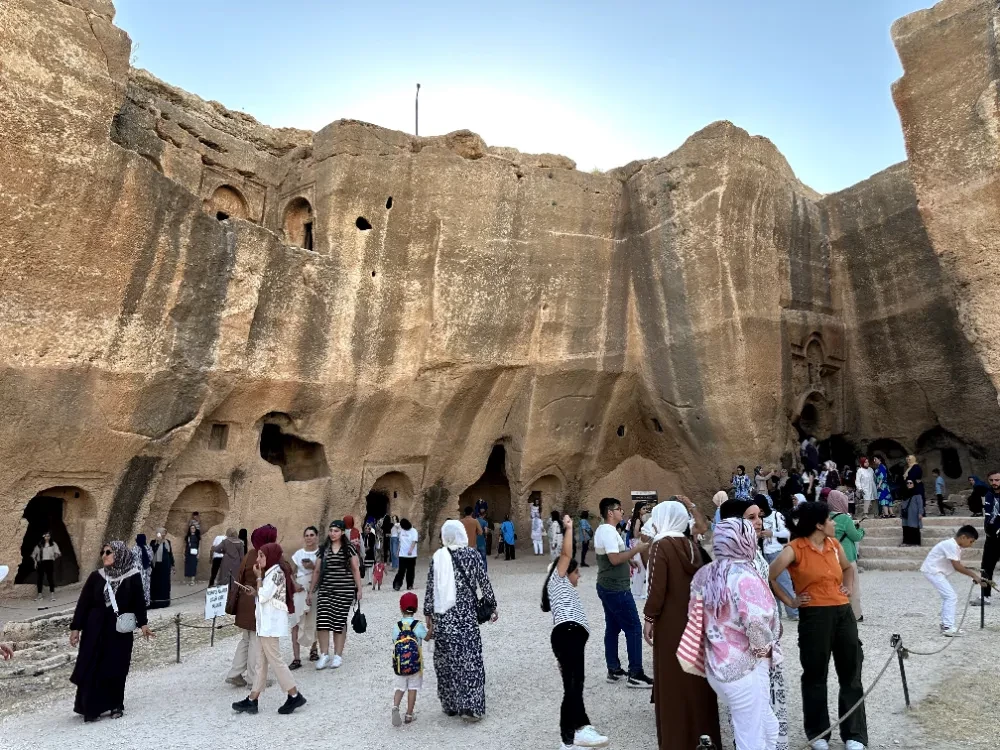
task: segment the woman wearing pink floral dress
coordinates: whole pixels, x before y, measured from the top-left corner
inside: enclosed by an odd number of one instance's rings
[[[730,710],[737,750],[775,750],[780,726],[771,705],[770,665],[781,661],[780,638],[780,618],[772,594],[754,564],[757,547],[757,533],[750,521],[729,517],[716,526],[713,547],[715,561],[697,572],[691,584],[692,601],[700,594],[703,599],[705,621],[704,630],[707,678],[713,689]]]

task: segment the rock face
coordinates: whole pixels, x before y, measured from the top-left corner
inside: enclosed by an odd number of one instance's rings
[[[391,510],[435,537],[438,523],[481,495],[497,520],[509,513],[526,535],[527,504],[595,510],[601,496],[627,497],[630,490],[684,491],[700,499],[728,481],[733,466],[793,460],[800,429],[826,439],[834,457],[876,447],[892,458],[911,450],[957,477],[1000,457],[1000,445],[988,430],[1000,410],[980,352],[961,337],[966,318],[951,303],[952,264],[941,252],[904,165],[826,198],[800,183],[773,144],[724,121],[709,125],[668,156],[595,175],[579,172],[568,158],[489,146],[468,130],[424,139],[345,119],[315,132],[271,128],[129,68],[130,40],[113,25],[113,7],[98,0],[13,0],[0,6],[0,137],[14,148],[0,149],[0,346],[6,419],[0,430],[1,564],[19,565],[22,541],[51,526],[86,570],[101,542],[164,526],[176,536],[193,509],[202,514],[204,568],[211,537],[227,528],[274,523],[289,546],[307,524]]]

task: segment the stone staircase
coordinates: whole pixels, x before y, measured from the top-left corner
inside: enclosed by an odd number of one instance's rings
[[[923,518],[922,547],[898,547],[902,540],[902,529],[900,519],[885,519],[869,518],[862,523],[867,535],[859,545],[859,567],[864,570],[918,571],[929,550],[940,541],[953,536],[960,526],[968,524],[974,526],[981,536],[974,546],[963,552],[962,560],[969,568],[978,567],[981,560],[984,534],[982,517],[970,518],[968,512],[961,508],[956,515],[942,517],[935,515]]]

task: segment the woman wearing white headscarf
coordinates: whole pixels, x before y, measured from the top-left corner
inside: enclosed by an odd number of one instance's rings
[[[483,599],[496,607],[496,600],[481,556],[475,548],[468,547],[468,539],[463,523],[450,519],[443,525],[441,534],[442,546],[433,556],[429,569],[424,608],[428,631],[427,639],[435,642],[433,663],[437,678],[438,697],[447,716],[458,716],[469,722],[480,721],[486,712],[485,671],[482,655],[482,642],[476,613],[477,591],[481,590]],[[491,621],[496,621],[497,615],[495,611]]]
[[[716,696],[706,680],[686,673],[680,667],[676,654],[686,624],[691,580],[702,564],[701,554],[688,534],[691,519],[687,508],[680,501],[666,501],[655,506],[648,527],[654,538],[649,555],[649,588],[644,610],[644,638],[653,646],[654,658],[653,700],[656,705],[658,748],[696,747],[701,735],[708,734],[717,747],[721,747],[718,710]]]

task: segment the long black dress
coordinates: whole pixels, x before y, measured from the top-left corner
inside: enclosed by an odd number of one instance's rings
[[[153,541],[151,545],[153,552],[153,563],[150,588],[150,608],[155,609],[169,606],[171,595],[171,576],[174,565],[174,558],[172,554],[172,547],[169,541]],[[156,563],[156,554],[160,544],[164,545],[161,562]]]
[[[105,712],[124,708],[124,693],[133,647],[133,633],[120,634],[115,629],[116,617],[113,609],[106,605],[104,596],[105,580],[98,570],[90,574],[81,592],[70,629],[82,632],[79,649],[71,680],[77,687],[74,711],[88,719],[93,719]],[[137,628],[147,624],[147,616],[141,575],[135,574],[123,579],[116,593],[116,601],[121,613],[130,612],[136,614]]]

